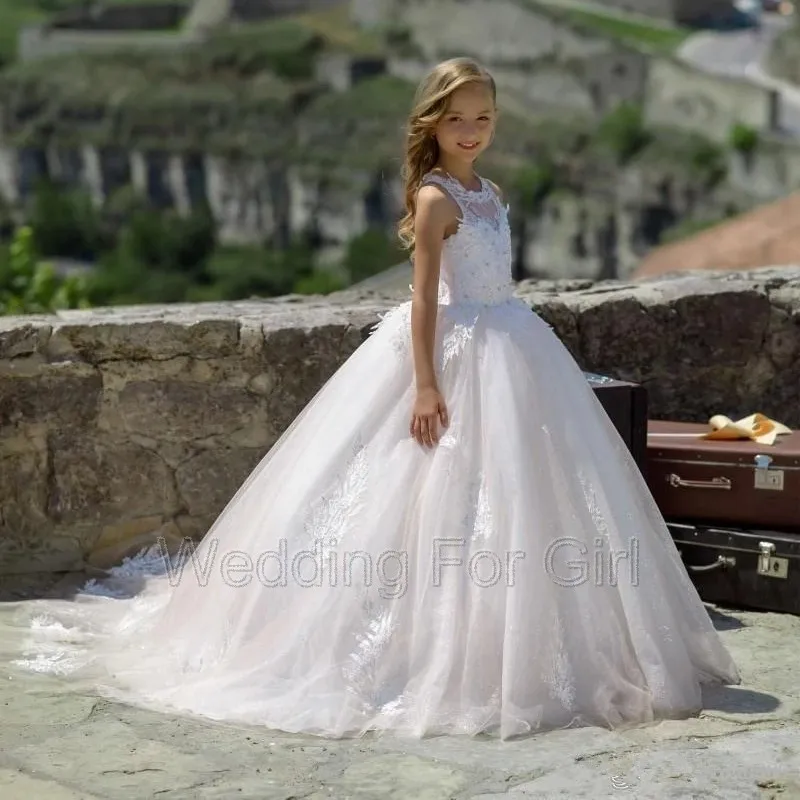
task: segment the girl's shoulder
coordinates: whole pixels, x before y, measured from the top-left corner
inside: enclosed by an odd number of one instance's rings
[[[435,168],[424,174],[421,179],[419,184],[418,191],[421,191],[427,187],[437,187],[440,189],[446,189],[451,187],[452,183],[452,178],[446,173]]]
[[[458,206],[457,193],[451,178],[444,172],[433,170],[423,176],[417,189],[417,200],[421,207],[424,204],[428,206],[435,204],[442,205],[443,203]]]

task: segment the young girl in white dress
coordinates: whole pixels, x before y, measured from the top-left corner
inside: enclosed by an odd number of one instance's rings
[[[576,363],[548,325],[514,295],[508,217],[500,189],[474,171],[475,162],[492,142],[497,115],[494,81],[481,66],[465,58],[438,65],[420,85],[409,123],[405,169],[407,213],[399,229],[414,255],[413,299],[396,307],[322,388],[254,470],[199,545],[171,558],[157,552],[119,569],[102,586],[92,582],[76,599],[26,604],[26,613],[40,615],[20,666],[66,673],[92,690],[146,707],[335,737],[382,730],[415,737],[439,733],[494,733],[503,738],[551,728],[579,725],[617,726],[691,714],[702,707],[702,683],[739,683],[737,669],[715,630],[634,462]]]

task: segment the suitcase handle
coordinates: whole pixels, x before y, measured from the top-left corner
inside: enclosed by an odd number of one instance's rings
[[[684,565],[687,570],[693,572],[708,572],[717,569],[725,569],[736,566],[736,558],[732,556],[728,556],[720,554],[717,557],[716,561],[706,565]],[[682,556],[682,552],[680,550],[678,554]]]
[[[731,480],[724,477],[716,477],[709,480],[702,480],[694,481],[681,479],[676,473],[672,473],[667,476],[667,480],[673,487],[718,489],[731,490]]]

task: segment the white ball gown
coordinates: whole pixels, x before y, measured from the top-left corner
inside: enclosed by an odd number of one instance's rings
[[[451,421],[435,448],[422,448],[407,430],[415,392],[409,301],[394,308],[313,398],[239,489],[200,544],[167,561],[157,551],[129,562],[68,600],[43,600],[24,605],[29,636],[16,666],[63,674],[101,694],[145,707],[337,738],[381,730],[414,737],[446,733],[513,735],[579,724],[611,727],[690,715],[702,707],[702,683],[739,683],[738,671],[711,622],[639,471],[575,361],[548,325],[513,294],[508,214],[488,182],[475,192],[433,172],[425,179],[447,190],[462,210],[460,228],[443,246],[435,361]]]

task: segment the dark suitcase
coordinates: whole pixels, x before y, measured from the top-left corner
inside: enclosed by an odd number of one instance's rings
[[[640,470],[644,471],[647,451],[647,420],[648,410],[646,389],[639,384],[622,381],[593,373],[585,372],[584,374],[598,399],[636,461]]]
[[[800,534],[762,530],[741,529],[668,522],[669,529],[690,576],[702,599],[708,602],[738,608],[747,608],[800,614]]]
[[[707,440],[686,436],[709,431],[708,425],[650,420],[648,424],[646,478],[651,492],[663,516],[670,521],[700,522],[754,529],[774,529],[800,532],[800,431],[779,437],[771,446],[747,440]]]

